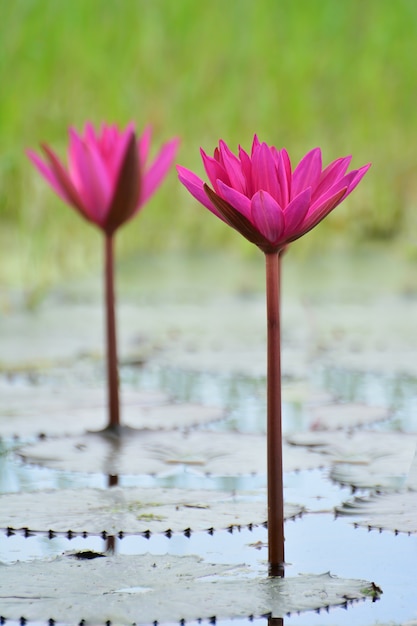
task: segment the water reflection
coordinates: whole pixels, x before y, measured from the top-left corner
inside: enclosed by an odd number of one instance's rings
[[[115,535],[108,535],[106,541],[106,543],[105,552],[109,554],[116,554],[116,542],[117,540]]]
[[[117,537],[114,535],[107,535],[105,539],[105,552],[109,554],[116,554]],[[119,476],[116,474],[108,474],[107,481],[108,487],[111,488],[119,485]]]
[[[119,477],[118,475],[110,474],[108,476],[108,483],[107,483],[109,488],[115,486],[117,486],[119,483]]]

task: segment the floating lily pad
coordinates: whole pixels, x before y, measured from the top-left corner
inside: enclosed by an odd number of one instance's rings
[[[97,357],[102,355],[105,348],[103,307],[100,299],[96,297],[91,301],[87,295],[82,303],[73,301],[59,302],[47,298],[37,307],[36,312],[20,310],[9,316],[2,316],[0,327],[2,347],[0,367],[8,371],[30,367],[51,367],[84,355]],[[138,306],[123,302],[118,304],[119,338],[120,356],[130,353],[132,339],[140,326],[138,319]],[[136,345],[135,353],[140,352],[145,359],[155,347],[149,339],[143,346]]]
[[[61,622],[95,624],[109,621],[119,624],[186,621],[214,617],[219,618],[270,614],[278,618],[294,612],[311,610],[337,605],[347,605],[349,602],[379,595],[378,587],[366,581],[336,578],[328,573],[321,575],[309,575],[283,579],[253,578],[248,567],[242,566],[212,565],[190,555],[185,557],[144,555],[140,556],[111,556],[81,561],[62,556],[49,561],[35,561],[3,566],[1,595],[2,615],[7,619],[19,620],[23,614],[26,619],[47,621],[53,619]]]
[[[105,427],[107,419],[106,393],[104,389],[90,386],[57,384],[27,385],[7,383],[3,380],[0,384],[0,394],[3,401],[0,416],[1,434],[5,437],[17,434],[21,437],[43,433],[52,434],[74,434]],[[121,406],[122,423],[134,428],[165,429],[188,427],[221,419],[224,415],[222,409],[195,404],[172,403],[166,395],[158,391],[138,391],[121,389]]]
[[[163,432],[140,431],[116,440],[99,434],[91,433],[77,437],[71,437],[47,440],[22,449],[18,452],[26,462],[63,470],[121,475],[132,474],[167,474],[176,472],[180,465],[190,466],[195,471],[217,475],[240,475],[258,473],[266,473],[266,437],[262,435],[207,431],[198,430],[187,433],[177,431]],[[283,449],[284,471],[319,468],[324,465],[326,457],[285,444]]]
[[[400,297],[382,291],[372,297],[367,296],[347,301],[341,298],[337,301],[327,298],[324,305],[322,298],[311,304],[311,315],[314,319],[315,341],[320,351],[321,360],[333,368],[335,363],[342,367],[359,372],[376,372],[385,374],[404,373],[415,375],[417,371],[415,355],[416,345],[415,323],[417,308],[417,303],[415,299]]]
[[[165,345],[164,349],[154,355],[151,361],[164,366],[175,367],[189,370],[214,372],[226,375],[233,373],[263,378],[266,374],[266,341],[264,337],[260,338],[257,344],[252,346],[247,344],[247,337],[253,333],[253,327],[246,330],[244,334],[231,337],[227,328],[217,323],[215,334],[211,338],[212,344],[207,346],[207,329],[202,329],[200,335],[192,341],[186,338],[183,344]],[[285,377],[300,378],[306,376],[308,370],[305,351],[299,349],[282,346],[282,372]],[[263,326],[263,322],[259,321],[257,326]],[[245,335],[245,342],[241,337]],[[219,336],[223,339],[219,342]]]
[[[417,502],[416,493],[408,491],[407,492],[386,494],[362,498],[358,497],[351,501],[345,503],[336,509],[338,514],[360,516],[354,523],[358,526],[405,533],[417,533]]]
[[[70,530],[77,533],[99,534],[104,531],[108,534],[138,534],[147,531],[154,533],[162,533],[168,530],[175,532],[182,532],[187,529],[194,531],[206,530],[211,528],[220,529],[236,526],[261,525],[267,520],[265,497],[246,496],[234,497],[227,493],[173,489],[120,488],[113,487],[107,490],[93,489],[72,489],[30,493],[7,494],[0,497],[0,528],[29,528],[34,531],[45,531],[66,532]],[[288,504],[285,508],[285,519],[298,517],[303,511],[303,506]]]
[[[213,297],[207,297],[207,291],[201,299],[186,302],[168,301],[161,287],[157,301],[143,302],[139,305],[120,301],[118,307],[120,361],[128,363],[152,361],[160,365],[226,373],[237,372],[262,377],[266,371],[266,328],[265,297],[263,293],[250,298],[241,298],[234,293],[230,296],[218,295],[215,291]],[[2,350],[0,368],[7,370],[25,367],[52,366],[80,355],[102,356],[105,346],[102,304],[95,299],[87,304],[50,301],[42,302],[35,313],[20,311],[9,317],[2,317],[0,327]],[[283,340],[283,370],[285,374],[303,376],[307,370],[306,356],[303,341],[294,337],[302,332],[302,339],[305,335],[304,325],[296,321],[303,317],[302,310],[294,313],[289,301],[283,315],[288,318],[287,331],[291,339],[291,346]]]
[[[405,485],[410,473],[415,455],[417,439],[416,435],[405,433],[357,431],[349,434],[342,432],[317,432],[299,433],[292,435],[287,438],[293,445],[302,446],[319,451],[328,457],[329,462],[332,466],[330,474],[331,478],[337,482],[358,488],[377,489],[397,489]]]
[[[405,480],[404,488],[401,492],[384,494],[372,495],[368,497],[358,497],[351,501],[346,502],[340,507],[335,508],[337,513],[348,515],[361,516],[354,522],[359,526],[389,530],[394,532],[417,533],[417,501],[416,497],[417,485],[417,452],[411,464],[410,470]]]
[[[334,403],[321,406],[315,406],[308,409],[311,416],[311,428],[315,430],[330,430],[347,429],[377,422],[388,419],[390,414],[386,408],[361,404],[347,403]]]

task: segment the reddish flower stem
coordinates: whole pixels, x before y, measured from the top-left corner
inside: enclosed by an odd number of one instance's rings
[[[267,312],[267,466],[268,514],[269,576],[284,577],[284,512],[283,489],[282,446],[281,392],[280,310],[280,252],[266,253],[266,290]]]
[[[115,312],[114,275],[114,256],[113,252],[114,242],[113,234],[105,234],[105,299],[106,321],[107,359],[108,404],[108,417],[109,419],[107,428],[116,430],[120,427],[119,406],[119,385],[117,355],[116,323]]]

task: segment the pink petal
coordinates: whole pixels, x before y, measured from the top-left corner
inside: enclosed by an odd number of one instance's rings
[[[284,210],[285,228],[285,237],[294,237],[300,229],[309,209],[311,198],[311,188],[308,188],[300,193],[297,197],[292,200]]]
[[[349,190],[354,183],[358,172],[357,170],[353,170],[340,179],[329,189],[322,195],[313,202],[310,209],[310,212],[313,212],[322,205],[326,203],[328,199],[332,197],[342,188],[346,188],[345,197],[351,192]],[[360,178],[363,176],[364,172]]]
[[[222,181],[218,180],[217,184],[219,191],[219,195],[231,205],[235,209],[243,215],[251,222],[251,205],[250,201],[247,196],[241,193],[235,189],[223,183]]]
[[[251,157],[253,157],[253,155],[256,149],[260,146],[260,142],[257,135],[255,133],[253,140],[251,152]]]
[[[134,125],[131,122],[122,133],[115,127],[103,127],[102,139],[100,146],[100,151],[107,170],[111,188],[114,189],[116,186],[123,160],[125,156],[132,137],[135,133]],[[136,139],[136,143],[139,151],[139,144]]]
[[[280,191],[279,195],[277,199],[280,205],[284,207],[288,205],[291,195],[291,180],[292,176],[291,171],[291,163],[286,149],[278,150],[275,148],[271,148],[271,150],[275,163],[277,174],[277,178]]]
[[[84,133],[83,138],[87,143],[92,143],[97,144],[99,140],[98,140],[96,132],[94,127],[92,123],[88,121],[85,125]]]
[[[70,168],[71,176],[81,198],[84,206],[90,216],[96,223],[101,224],[106,215],[112,194],[114,190],[111,185],[105,165],[97,149],[97,144],[87,144],[79,137],[75,131],[70,130],[70,146],[69,150]]]
[[[355,175],[349,185],[346,195],[347,196],[353,191],[362,179],[371,166],[371,163],[369,163],[364,166],[360,168],[356,171]]]
[[[226,223],[237,231],[249,241],[257,246],[266,253],[269,252],[275,251],[275,248],[243,214],[238,211],[222,198],[215,193],[208,185],[204,184],[204,189],[210,200],[216,207]]]
[[[351,160],[351,156],[347,156],[336,160],[328,165],[322,173],[318,185],[314,191],[312,196],[313,202],[317,199],[335,184],[340,179],[344,176]]]
[[[219,179],[224,181],[227,184],[229,184],[229,178],[227,173],[217,158],[207,155],[203,149],[200,149],[200,153],[202,158],[204,167],[211,184],[217,193],[218,191],[216,181]]]
[[[243,193],[250,198],[253,196],[254,192],[252,181],[252,164],[251,159],[245,150],[243,150],[239,145],[239,157],[241,165],[241,169],[243,176],[245,180],[245,185]]]
[[[140,166],[144,167],[148,158],[149,153],[152,134],[152,130],[151,126],[147,126],[138,141],[139,151],[139,156]]]
[[[191,194],[194,198],[218,217],[224,221],[222,216],[217,209],[210,201],[204,190],[204,182],[199,177],[189,170],[177,164],[176,168],[178,173],[178,177],[181,182]]]
[[[342,187],[322,203],[310,208],[310,209],[303,223],[303,230],[299,236],[304,234],[316,226],[321,221],[344,199],[348,187]]]
[[[282,196],[280,186],[278,180],[275,160],[271,151],[266,143],[262,143],[259,147],[255,149],[252,159],[252,179],[255,191],[262,190],[267,191],[279,204],[282,199]]]
[[[63,191],[63,198],[66,198],[70,205],[77,209],[82,216],[91,221],[95,221],[90,216],[83,204],[82,199],[79,195],[78,192],[64,167],[61,162],[52,150],[46,145],[41,145],[49,161],[50,171],[59,186]]]
[[[259,190],[253,197],[251,203],[252,222],[254,225],[266,239],[272,243],[278,242],[283,235],[285,224],[283,210],[274,199],[267,191]]]
[[[179,139],[175,138],[164,145],[150,167],[148,171],[145,172],[142,178],[142,190],[140,200],[140,205],[144,204],[155,191],[166,175],[174,160],[179,144]]]
[[[31,150],[27,150],[26,153],[29,158],[41,174],[61,199],[70,204],[72,203],[70,198],[66,192],[65,188],[61,185],[52,168],[45,164],[37,154]],[[64,167],[61,163],[62,170],[64,171]],[[58,160],[58,157],[55,158]]]
[[[297,196],[300,192],[309,187],[313,189],[317,186],[322,170],[322,161],[320,148],[315,148],[305,155],[295,169],[292,178],[292,184],[291,197],[293,198]]]
[[[309,213],[319,210],[321,206],[327,203],[339,190],[343,188],[345,189],[345,193],[340,202],[346,198],[356,187],[372,164],[368,164],[357,170],[353,170],[339,180],[329,189],[312,203]]]
[[[246,189],[246,182],[242,170],[239,158],[234,154],[233,154],[224,141],[220,140],[219,145],[220,161],[226,171],[229,181],[230,186],[242,193],[245,193]]]

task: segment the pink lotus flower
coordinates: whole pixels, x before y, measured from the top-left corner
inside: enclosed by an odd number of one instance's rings
[[[281,577],[285,575],[283,475],[282,448],[281,358],[280,337],[280,298],[281,254],[287,245],[312,229],[345,198],[353,191],[369,168],[369,164],[346,173],[352,157],[339,158],[322,170],[322,151],[318,148],[308,152],[293,171],[288,154],[285,149],[279,150],[259,141],[255,134],[250,157],[241,147],[237,156],[232,153],[223,140],[211,158],[201,149],[204,166],[212,188],[190,170],[177,166],[179,179],[193,196],[213,213],[265,252],[266,270],[267,359],[267,445],[268,555],[270,576]]]
[[[45,156],[45,161],[32,151],[27,152],[30,159],[55,191],[64,201],[74,207],[86,219],[95,224],[107,234],[113,234],[120,226],[133,217],[161,183],[171,165],[176,153],[178,140],[174,139],[164,145],[152,163],[148,162],[151,134],[150,127],[146,128],[142,136],[137,140],[133,124],[129,124],[126,129],[121,131],[114,125],[103,124],[98,133],[91,123],[86,123],[83,134],[79,134],[73,129],[69,129],[68,170],[62,163],[53,151],[46,145],[42,145]]]
[[[351,160],[350,156],[337,159],[322,170],[322,152],[318,147],[307,153],[293,171],[286,149],[279,150],[259,141],[255,134],[250,157],[241,147],[237,157],[221,139],[211,158],[201,149],[204,166],[211,184],[211,188],[192,172],[181,166],[177,166],[179,179],[193,196],[213,213],[236,230],[266,253],[273,252],[281,249],[313,228],[352,192],[369,168],[370,164],[346,173]]]
[[[46,144],[42,146],[45,156],[45,161],[32,151],[28,151],[28,156],[44,178],[64,201],[72,206],[88,221],[96,225],[104,232],[104,259],[107,359],[108,413],[109,417],[108,428],[115,433],[120,433],[120,414],[114,281],[114,240],[117,229],[136,214],[161,183],[173,161],[179,140],[174,139],[164,145],[152,163],[148,162],[151,134],[151,128],[147,128],[138,141],[133,124],[129,124],[122,132],[114,125],[103,124],[100,131],[96,131],[91,123],[87,123],[82,135],[73,129],[69,130],[68,170]]]

